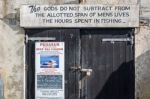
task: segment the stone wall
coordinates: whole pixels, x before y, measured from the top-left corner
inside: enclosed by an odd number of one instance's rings
[[[25,4],[55,4],[74,3],[78,3],[78,1],[74,0],[0,0],[0,72],[1,78],[4,83],[4,98],[7,99],[24,99],[24,57],[24,29],[20,27],[20,18],[19,11],[20,5]]]
[[[137,33],[135,33],[135,58],[136,74],[136,92],[138,99],[150,99],[150,8],[149,4],[150,6],[150,1],[148,0],[141,0],[140,5],[140,21],[141,19],[140,23],[141,23],[140,27],[137,31]]]
[[[23,61],[23,51],[24,33],[23,29],[19,28],[19,23],[17,27],[17,25],[11,25],[11,23],[9,23],[9,19],[3,19],[5,20],[0,20],[0,72],[1,70],[0,74],[4,83],[4,91],[5,99],[21,99],[23,95],[23,66],[24,68]]]
[[[150,99],[150,74],[149,76],[150,72],[150,27],[146,26],[141,26],[137,33],[136,32],[135,39],[135,59],[136,75],[136,92],[138,99]]]

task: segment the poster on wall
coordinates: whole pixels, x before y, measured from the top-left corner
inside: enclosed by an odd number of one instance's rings
[[[64,85],[64,79],[65,81],[64,72],[64,42],[36,42],[35,47],[35,99],[65,99],[64,92],[65,92]]]

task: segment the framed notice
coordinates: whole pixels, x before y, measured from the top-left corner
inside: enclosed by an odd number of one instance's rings
[[[35,45],[35,99],[65,99],[64,93],[65,95],[64,82],[65,78],[64,73],[64,42],[36,42]]]
[[[72,5],[22,5],[20,11],[20,23],[21,27],[25,27],[28,28],[30,27],[34,28],[40,27],[50,27],[52,28],[56,27],[56,28],[60,27],[61,28],[65,27],[74,28],[101,27],[138,27],[139,25],[139,5],[124,5],[126,4],[118,5],[102,5],[96,4],[92,5],[74,5],[70,4]]]

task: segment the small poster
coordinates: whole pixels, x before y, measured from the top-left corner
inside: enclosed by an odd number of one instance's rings
[[[35,47],[35,99],[65,99],[64,92],[65,92],[64,79],[65,81],[64,70],[64,42],[36,42]]]

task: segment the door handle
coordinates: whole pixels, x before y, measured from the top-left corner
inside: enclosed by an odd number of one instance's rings
[[[87,80],[91,75],[93,71],[92,69],[87,69],[84,68],[80,69],[80,74],[81,72],[79,83],[79,98],[82,99],[80,98],[86,99],[87,99],[86,96],[87,98],[87,94],[85,90],[85,85],[86,87],[85,83]],[[84,86],[83,87],[83,85],[84,85]],[[84,97],[85,98],[83,98],[83,97]]]

